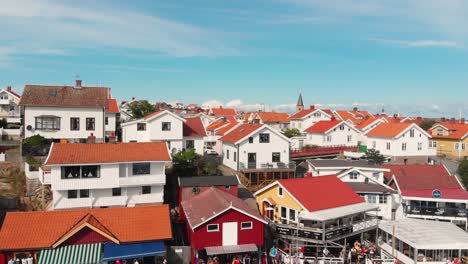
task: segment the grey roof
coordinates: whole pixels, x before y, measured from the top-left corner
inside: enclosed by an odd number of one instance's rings
[[[370,162],[366,160],[356,160],[336,159],[311,159],[307,160],[312,166],[317,167],[357,167],[376,168],[381,168],[381,166]]]
[[[297,106],[304,106],[303,103],[302,96],[300,92],[297,104]]]
[[[356,193],[385,193],[392,192],[391,190],[381,185],[372,183],[356,182],[346,182],[346,184],[352,188]]]
[[[236,176],[196,176],[192,177],[179,177],[179,186],[183,187],[204,186],[231,186],[240,184]]]

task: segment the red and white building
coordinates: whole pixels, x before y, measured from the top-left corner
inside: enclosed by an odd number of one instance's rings
[[[344,121],[337,120],[333,117],[330,121],[319,121],[303,131],[306,135],[306,143],[310,145],[323,146],[357,146],[360,133],[354,126]]]
[[[211,187],[186,200],[182,201],[181,206],[187,222],[187,233],[190,243],[192,251],[192,263],[196,263],[195,258],[201,258],[206,260],[207,256],[218,256],[223,262],[223,258],[233,254],[257,254],[259,247],[263,245],[264,241],[264,226],[267,222],[261,217],[257,210],[252,208],[242,200],[226,191],[215,187]]]
[[[238,114],[236,110],[232,108],[225,108],[221,106],[218,108],[210,108],[209,111],[209,115],[215,116],[216,118],[223,117],[228,117],[232,116],[233,117],[237,117]]]
[[[256,124],[266,124],[275,129],[279,131],[289,128],[290,121],[289,116],[287,113],[275,112],[252,112],[254,113],[249,113],[244,115],[244,118],[247,123]]]
[[[207,135],[204,125],[200,117],[186,117],[183,126],[183,149],[195,149],[196,153],[200,155],[204,154],[205,139]]]
[[[388,181],[388,185],[398,191],[400,198],[400,206],[396,213],[398,218],[407,217],[443,221],[450,221],[468,231],[467,219],[468,211],[468,193],[463,187],[456,175],[452,175],[444,165],[383,165],[383,167],[391,171],[384,173]]]
[[[115,137],[116,133],[117,125],[117,114],[120,113],[120,109],[119,109],[117,100],[115,99],[110,98],[109,100],[108,98],[108,108],[106,109],[105,120],[105,131],[106,137]]]
[[[333,116],[332,111],[327,109],[323,110],[319,109],[316,109],[314,105],[311,105],[309,109],[304,109],[297,112],[290,117],[290,128],[297,129],[302,132],[314,124],[320,121],[324,121],[331,120]]]

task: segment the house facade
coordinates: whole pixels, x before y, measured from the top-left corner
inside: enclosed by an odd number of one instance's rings
[[[333,118],[328,121],[320,121],[314,124],[308,128],[303,131],[306,135],[306,143],[310,145],[321,146],[357,146],[360,133],[355,127],[344,121],[338,120]]]
[[[285,130],[285,129],[289,128],[290,120],[289,121],[289,116],[287,113],[275,112],[252,112],[254,113],[250,113],[246,121],[247,123],[256,124],[266,124],[275,129],[279,131]]]
[[[0,119],[4,119],[10,124],[21,124],[21,110],[19,104],[21,96],[12,90],[11,86],[9,86],[5,89],[0,89]]]
[[[119,118],[118,115],[120,112],[118,105],[118,103],[116,99],[108,99],[108,107],[106,110],[104,124],[105,122],[105,134],[107,138],[113,136],[115,136],[117,129],[117,122]]]
[[[422,163],[427,163],[429,158],[436,156],[436,146],[430,144],[431,136],[417,125],[413,123],[381,123],[366,133],[367,141],[367,149],[374,149],[379,151],[383,155],[397,162]]]
[[[206,130],[204,125],[200,117],[186,117],[183,126],[183,149],[195,149],[196,153],[200,155],[204,155],[205,139],[207,136]]]
[[[165,142],[149,142],[147,143],[79,144],[53,143],[44,165],[49,168],[47,172],[42,171],[39,178],[42,184],[50,184],[53,196],[52,209],[90,208],[101,207],[130,206],[149,204],[162,204],[166,179],[165,170],[165,164],[172,162]]]
[[[24,108],[24,134],[26,138],[35,135],[40,135],[46,138],[57,141],[63,139],[72,142],[84,142],[89,137],[93,137],[99,142],[104,142],[105,138],[105,117],[108,106],[108,101],[110,88],[102,87],[85,87],[81,85],[81,81],[77,80],[75,86],[56,86],[26,85],[23,92],[19,105]]]
[[[290,128],[297,129],[301,132],[305,132],[303,131],[308,128],[314,124],[320,121],[326,121],[331,119],[333,115],[330,110],[326,110],[316,109],[314,105],[311,105],[309,109],[304,109],[290,116]]]
[[[141,119],[128,122],[121,124],[122,130],[122,142],[141,142],[164,141],[166,142],[171,153],[174,154],[180,151],[184,148],[183,125],[186,120],[177,115],[166,110],[161,110],[148,115]]]
[[[432,146],[437,148],[437,156],[447,156],[458,159],[462,159],[468,156],[468,124],[463,123],[451,122],[443,122],[435,124],[428,132],[432,135],[432,140],[430,143]]]

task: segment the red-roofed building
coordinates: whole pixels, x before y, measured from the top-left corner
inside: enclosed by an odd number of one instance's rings
[[[436,145],[437,149],[438,156],[449,156],[454,158],[461,159],[468,157],[468,124],[452,121],[447,122],[441,122],[436,124],[428,131],[432,136],[433,140],[432,144]]]
[[[66,263],[59,261],[65,259],[70,263],[100,263],[105,259],[109,261],[114,260],[137,259],[145,256],[159,256],[165,254],[164,241],[172,239],[171,225],[168,205],[126,208],[117,208],[70,210],[56,211],[17,212],[7,213],[2,227],[0,231],[0,252],[6,252],[5,262],[10,259],[20,259],[32,256],[34,263]],[[138,246],[141,250],[139,255],[132,254],[130,248]],[[159,248],[163,251],[159,253],[149,250],[149,246]],[[114,257],[115,249],[119,249],[120,256]],[[76,260],[81,258],[81,262]]]
[[[204,151],[204,139],[207,135],[204,125],[200,117],[193,117],[189,118],[187,117],[183,125],[184,149],[195,149],[197,154],[203,155]]]
[[[227,117],[231,116],[232,117],[236,117],[238,114],[236,110],[232,108],[225,108],[221,106],[218,108],[210,108],[209,113],[211,115],[215,116],[216,118],[223,117]]]
[[[9,86],[5,89],[0,89],[0,119],[5,119],[8,124],[17,124],[19,129],[21,122],[21,110],[19,104],[21,96],[16,93],[12,90],[11,86]],[[20,132],[18,128],[18,137]],[[12,135],[6,135],[9,136],[14,136]]]
[[[114,137],[114,140],[116,135],[117,119],[117,114],[120,113],[120,109],[119,109],[117,100],[116,99],[108,98],[108,108],[106,109],[105,120],[105,129],[106,137]],[[110,93],[108,97],[111,97]]]
[[[147,142],[145,143],[82,144],[76,143],[56,143],[52,144],[49,154],[44,164],[48,167],[47,172],[40,169],[40,175],[39,179],[42,184],[51,185],[53,198],[52,209],[86,208],[142,205],[147,204],[159,204],[163,203],[164,188],[166,180],[165,165],[172,160],[165,142]]]
[[[401,199],[401,205],[396,214],[404,215],[408,217],[421,218],[436,220],[448,220],[453,222],[468,231],[467,220],[468,193],[463,187],[456,175],[452,175],[444,165],[382,165],[391,171],[384,173],[389,185],[399,192]]]
[[[209,154],[213,154],[222,155],[222,143],[219,139],[240,125],[236,118],[232,116],[227,117],[222,117],[218,118],[213,122],[207,126],[208,137],[205,140],[205,146],[206,144],[205,152]]]
[[[266,124],[275,129],[279,131],[281,131],[289,127],[290,119],[289,121],[289,116],[287,113],[273,112],[255,112],[253,113],[249,113],[248,118],[247,116],[246,121],[247,123],[258,124]]]
[[[306,140],[307,144],[319,146],[357,146],[360,133],[355,127],[347,122],[333,118],[332,120],[326,121],[320,121],[306,129],[304,131],[306,135]]]
[[[325,121],[330,120],[333,116],[329,110],[316,109],[314,105],[311,105],[309,109],[304,109],[290,116],[290,128],[297,129],[302,132],[309,127],[316,123],[320,121]]]
[[[274,182],[261,189],[254,194],[260,209],[261,214],[274,222],[276,230],[281,240],[288,242],[298,237],[303,241],[313,244],[327,244],[333,241],[338,242],[342,239],[377,228],[377,220],[375,216],[369,216],[366,212],[376,211],[378,206],[366,203],[364,199],[354,192],[353,189],[334,175],[325,176],[280,180]],[[331,226],[339,232],[327,233]],[[299,228],[296,223],[300,223]],[[295,230],[299,231],[297,235]]]
[[[192,251],[192,263],[197,263],[195,260],[196,256],[206,261],[208,256],[212,256],[216,255],[220,258],[227,257],[226,255],[239,254],[247,254],[258,257],[258,251],[264,242],[264,227],[267,223],[260,215],[257,209],[252,208],[244,201],[226,191],[211,187],[186,200],[182,201],[181,206],[187,222],[187,233],[190,243]],[[221,259],[221,264],[231,260],[225,260]]]
[[[436,156],[436,147],[430,144],[431,135],[430,135],[414,123],[380,123],[364,135],[367,139],[367,148],[378,150],[380,153],[388,158],[398,162],[415,163],[427,163],[429,159]]]

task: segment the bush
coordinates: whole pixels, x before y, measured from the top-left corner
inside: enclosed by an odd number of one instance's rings
[[[464,160],[462,160],[459,165],[458,168],[457,172],[460,177],[462,182],[466,189],[467,187],[468,189],[468,160],[466,159]]]
[[[309,144],[305,144],[307,145],[304,145],[303,149],[307,149],[306,150],[310,149],[314,149],[319,147],[320,146]]]
[[[34,146],[38,146],[43,145],[48,143],[48,140],[42,136],[38,135],[35,135],[24,139],[23,144],[25,145]]]
[[[6,128],[7,126],[7,122],[5,118],[1,119],[0,120],[0,128]]]
[[[22,149],[22,155],[25,156],[45,156],[48,154],[51,144],[51,140],[49,140],[39,135],[34,135],[23,140]]]
[[[294,128],[290,129],[289,128],[285,130],[284,129],[283,135],[289,138],[290,138],[301,135],[301,133],[298,129]]]

